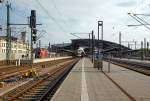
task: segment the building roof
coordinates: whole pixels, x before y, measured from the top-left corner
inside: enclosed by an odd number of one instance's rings
[[[103,42],[103,48],[104,50],[113,49],[117,48],[115,49],[120,48],[120,44],[114,42],[103,40],[104,41],[100,40],[98,41],[96,38],[94,41],[94,46],[97,47],[99,43],[99,47],[101,47]],[[90,39],[72,39],[72,44],[82,46],[88,46],[92,44],[90,43],[88,42],[92,42],[88,40]],[[121,45],[121,48],[124,50],[132,50],[128,48],[128,47]]]
[[[7,36],[0,36],[0,39],[2,39],[6,40]],[[18,38],[12,36],[11,39],[14,41],[16,41]]]
[[[62,44],[54,44],[51,46],[61,47],[59,48],[63,47],[66,47],[71,45],[71,43],[64,43]]]
[[[29,43],[25,43],[23,40],[13,36],[11,37],[11,41],[17,42],[15,41],[19,42],[17,43],[27,44]],[[0,36],[0,40],[6,40],[7,38],[7,36]]]

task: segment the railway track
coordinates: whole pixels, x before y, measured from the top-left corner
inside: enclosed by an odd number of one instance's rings
[[[138,62],[128,61],[127,60],[125,61],[117,59],[109,59],[111,60],[106,59],[105,61],[109,62],[107,61],[109,61],[113,64],[126,68],[132,70],[143,74],[146,75],[150,76],[150,64],[148,63],[142,63]]]
[[[3,68],[3,70],[0,69],[1,73],[0,74],[0,81],[4,81],[2,80],[8,79],[15,76],[20,75],[22,73],[24,73],[28,71],[29,69],[29,67],[24,67],[16,66],[12,66],[14,67]]]
[[[73,66],[78,60],[74,59],[75,60],[69,60],[71,61],[64,62],[60,65],[56,66],[58,67],[53,69],[48,73],[43,75],[34,79],[35,80],[30,81],[27,83],[7,93],[2,96],[2,99],[6,101],[15,101],[13,100],[18,101],[22,100],[25,101],[44,101],[49,98],[50,94],[52,90],[59,81],[70,71]]]
[[[14,65],[15,67],[16,61],[17,60],[13,60],[9,61],[9,63],[5,60],[1,60],[0,63],[0,68],[4,66],[9,66],[7,65],[11,66]]]
[[[20,76],[25,73],[31,69],[30,67],[32,67],[30,65],[26,65],[18,66],[10,65],[12,66],[3,66],[3,68],[0,68],[0,81],[5,81],[3,80],[18,76],[20,75]],[[44,64],[44,67],[48,67],[62,62],[69,60],[70,59],[61,59],[59,60],[51,61],[47,62],[35,63],[33,66],[35,70],[36,68],[36,71],[38,71],[43,68],[40,67],[43,67]]]

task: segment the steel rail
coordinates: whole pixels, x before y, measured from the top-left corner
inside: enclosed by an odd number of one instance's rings
[[[43,95],[43,96],[40,97],[39,101],[43,101],[48,97],[50,93],[55,87],[59,81],[61,81],[62,78],[66,76],[64,75],[67,75],[72,68],[77,62],[76,60],[75,62],[70,65],[69,68],[66,69],[63,73],[59,75],[57,79],[55,80],[54,81],[49,88]]]
[[[42,82],[46,82],[46,80],[50,78],[50,80],[53,76],[54,75],[58,75],[56,74],[60,72],[60,71],[64,71],[63,70],[66,66],[67,65],[68,65],[69,62],[70,63],[69,61],[67,64],[66,64],[62,65],[60,65],[61,67],[53,69],[50,73],[49,75],[46,75],[42,77],[37,79],[37,82],[35,79],[35,82],[30,82],[33,84],[29,85],[27,85],[29,86],[24,88],[26,89],[22,89],[20,93],[19,91],[16,95],[12,96],[10,96],[7,100],[7,101],[11,101],[15,100],[25,94],[25,93],[31,91],[29,90],[34,90],[30,88],[35,88],[36,91],[36,87],[39,87],[37,86],[41,87],[38,85],[42,84]],[[41,99],[45,98],[43,97],[39,98]],[[56,76],[54,76],[53,80],[55,77]],[[46,95],[46,93],[43,94]],[[4,98],[6,97],[5,95]],[[73,61],[72,59],[71,61]],[[57,81],[59,81],[58,79]],[[49,92],[48,90],[47,92]],[[54,87],[54,84],[53,85]]]
[[[137,62],[134,63],[129,61],[130,62],[125,61],[127,62],[123,61],[119,60],[120,61],[116,61],[112,59],[109,61],[113,64],[123,67],[127,69],[133,70],[134,71],[145,75],[150,76],[150,65],[147,64],[149,63],[145,63],[145,65],[139,62],[135,63]],[[106,59],[105,61],[107,61]]]
[[[2,81],[6,79],[13,78],[11,77],[19,76],[21,72],[22,74],[25,73],[30,70],[29,65],[23,64],[25,65],[19,66],[9,66],[9,68],[0,68],[1,73],[0,74],[0,81]],[[35,68],[35,67],[39,66],[37,67],[42,67],[42,65],[44,65],[48,66],[46,65],[50,66],[55,64],[60,63],[64,61],[67,61],[69,59],[59,59],[61,60],[50,61],[38,63],[34,64],[34,67],[35,69],[38,70],[38,68]]]

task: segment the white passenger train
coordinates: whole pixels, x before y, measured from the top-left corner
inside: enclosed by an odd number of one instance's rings
[[[85,50],[84,52],[84,48],[80,47],[79,48],[77,51],[77,56],[82,57],[86,55]]]

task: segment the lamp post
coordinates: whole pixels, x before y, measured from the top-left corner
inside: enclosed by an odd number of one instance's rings
[[[91,33],[92,35],[92,61],[94,64],[94,33],[93,29]]]
[[[101,52],[103,48],[103,21],[98,21],[98,71],[100,68],[100,63],[99,65],[100,59],[100,52],[99,39],[100,39],[99,36],[99,26],[101,26],[101,42],[102,40],[101,48]],[[102,61],[101,59],[101,72],[102,70],[102,65],[103,67]]]
[[[122,42],[121,44],[122,40],[122,34],[123,33],[119,32],[119,43],[120,55],[119,53],[120,60],[122,57]]]

